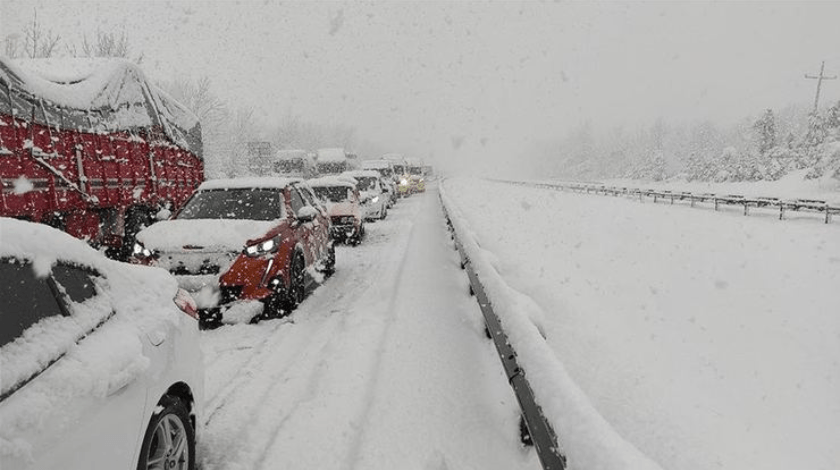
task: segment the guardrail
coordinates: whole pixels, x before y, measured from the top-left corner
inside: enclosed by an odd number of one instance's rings
[[[824,213],[824,220],[826,224],[831,223],[833,214],[840,214],[840,206],[831,204],[824,200],[802,199],[784,199],[773,197],[750,197],[734,194],[725,195],[710,193],[677,192],[666,190],[660,190],[610,186],[600,184],[580,183],[554,183],[526,182],[509,180],[495,179],[493,181],[518,185],[576,192],[581,193],[632,197],[644,201],[645,197],[652,198],[654,203],[662,199],[671,203],[688,201],[693,208],[696,203],[712,203],[716,212],[722,205],[743,207],[744,216],[749,215],[750,208],[776,208],[779,213],[779,220],[784,220],[787,211]]]
[[[493,309],[484,288],[452,223],[446,205],[441,196],[441,203],[448,228],[460,257],[462,268],[466,270],[472,292],[475,296],[485,320],[487,331],[493,341],[510,385],[514,391],[521,410],[523,419],[542,466],[546,470],[565,470],[566,461],[559,450],[556,433],[545,417],[535,398],[525,372],[518,362],[516,352],[510,344],[499,318]]]

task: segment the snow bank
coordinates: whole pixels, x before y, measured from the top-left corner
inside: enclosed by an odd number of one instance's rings
[[[805,178],[808,169],[793,172],[776,181],[736,182],[729,182],[721,183],[677,180],[662,182],[650,182],[628,179],[612,179],[601,182],[610,186],[690,192],[698,193],[737,194],[749,197],[776,197],[782,199],[810,199],[825,200],[830,203],[840,203],[840,180],[827,176],[815,179]]]
[[[480,247],[477,234],[473,232],[462,211],[449,197],[445,189],[445,185],[441,185],[440,192],[457,234],[501,322],[511,344],[517,353],[519,361],[546,417],[558,434],[559,444],[572,469],[658,469],[657,465],[626,441],[606,422],[571,378],[562,363],[543,339],[540,327],[544,314],[532,300],[509,286],[493,264],[496,256]]]

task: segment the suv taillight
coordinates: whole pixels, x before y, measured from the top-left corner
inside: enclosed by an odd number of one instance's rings
[[[198,314],[197,305],[195,301],[188,292],[180,288],[179,288],[174,299],[174,303],[178,306],[178,308],[191,317],[198,320]]]

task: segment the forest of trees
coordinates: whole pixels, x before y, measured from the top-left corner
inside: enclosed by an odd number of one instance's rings
[[[661,119],[649,126],[629,131],[624,127],[596,134],[591,123],[582,124],[561,141],[544,145],[540,151],[540,171],[560,178],[586,180],[605,178],[627,178],[657,181],[680,178],[692,181],[743,181],[776,180],[793,171],[804,170],[806,179],[829,176],[840,179],[840,101],[815,113],[806,111],[802,107],[790,106],[777,113],[768,108],[757,117],[746,119],[732,126],[720,127],[710,122],[687,124],[671,124]]]

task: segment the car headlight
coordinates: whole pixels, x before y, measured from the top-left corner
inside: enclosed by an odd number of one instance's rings
[[[152,252],[139,242],[135,242],[132,251],[132,255],[137,258],[151,258],[153,254]]]
[[[379,200],[379,196],[376,196],[371,199],[371,203],[374,204],[378,202]]]
[[[270,239],[262,241],[252,245],[247,246],[244,251],[247,256],[256,257],[266,254],[275,252],[279,249],[280,243],[280,237],[279,235]]]
[[[407,179],[404,178],[400,180],[400,184],[403,185],[407,185],[408,183]]]

